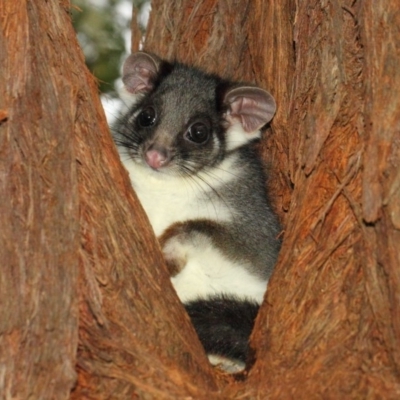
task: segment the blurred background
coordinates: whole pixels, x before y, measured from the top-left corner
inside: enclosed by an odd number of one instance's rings
[[[105,109],[108,121],[112,122],[122,105],[118,95],[119,89],[123,86],[120,78],[122,63],[130,51],[132,8],[136,8],[137,21],[142,37],[144,36],[151,8],[150,0],[72,0],[72,18],[79,42],[83,50],[88,68],[98,80],[103,105]]]

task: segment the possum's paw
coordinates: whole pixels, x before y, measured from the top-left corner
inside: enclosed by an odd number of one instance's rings
[[[167,266],[171,276],[172,277],[178,274],[185,266],[187,262],[188,254],[187,249],[187,245],[185,245],[185,241],[184,234],[179,234],[168,238],[163,239],[165,240],[160,239],[160,241]]]
[[[242,362],[237,360],[233,360],[222,356],[210,354],[208,356],[209,361],[213,366],[230,374],[242,372],[245,368],[245,364]]]

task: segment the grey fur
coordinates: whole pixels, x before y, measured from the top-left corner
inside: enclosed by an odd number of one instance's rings
[[[160,200],[169,199],[171,215],[176,212],[171,219],[163,219],[159,238],[172,277],[194,277],[205,266],[204,255],[210,248],[212,254],[225,255],[220,260],[227,265],[224,277],[225,285],[218,286],[216,275],[220,280],[218,264],[207,270],[207,286],[217,293],[210,296],[197,291],[197,280],[192,287],[184,280],[183,289],[189,288],[189,295],[201,296],[188,301],[183,300],[206,351],[211,354],[245,362],[248,352],[248,340],[260,302],[276,261],[280,247],[278,219],[271,209],[265,186],[266,180],[261,162],[249,138],[256,138],[261,127],[270,121],[275,111],[275,102],[270,94],[259,88],[226,81],[218,77],[178,63],[170,64],[153,55],[139,52],[131,55],[124,65],[123,80],[128,91],[136,97],[136,103],[120,119],[113,128],[115,140],[126,156],[135,161],[131,179],[138,177],[146,181],[135,181],[141,187],[143,197],[151,206],[149,214],[165,216],[165,208],[157,208]],[[182,221],[182,211],[176,207],[177,194],[169,191],[167,196],[158,193],[165,191],[165,180],[171,177],[188,181],[197,189],[204,187],[200,195],[196,192],[194,207],[206,204],[223,213],[228,210],[229,218],[200,218],[201,213],[192,213],[192,198],[182,197],[187,215],[194,217]],[[184,269],[193,247],[200,260],[201,268],[195,263],[196,269]],[[154,181],[147,182],[152,173],[157,175],[157,194],[153,189]],[[243,129],[239,133],[231,134],[239,122]],[[142,175],[135,172],[143,166],[147,169]],[[240,266],[240,274],[234,275],[236,266]],[[229,170],[219,174],[226,165],[230,165]],[[174,285],[179,297],[184,296]],[[172,251],[168,249],[171,240],[173,244]],[[181,243],[189,253],[182,251]],[[235,145],[231,139],[239,140]]]
[[[240,89],[241,85],[225,81],[218,77],[178,63],[172,64],[164,62],[152,55],[149,61],[145,52],[138,55],[145,58],[141,61],[140,67],[153,60],[158,73],[145,79],[148,86],[144,91],[142,86],[138,92],[144,92],[143,97],[120,120],[113,129],[116,143],[127,148],[131,157],[142,158],[145,151],[155,142],[160,143],[170,152],[174,162],[164,170],[168,174],[195,175],[200,171],[211,174],[217,169],[224,158],[233,156],[227,152],[225,132],[229,124],[225,118],[227,105],[224,101],[228,91]],[[235,215],[232,222],[218,225],[196,220],[189,221],[185,229],[186,235],[195,237],[198,232],[208,236],[225,255],[232,259],[245,261],[251,273],[267,280],[272,272],[280,247],[278,236],[280,228],[277,218],[271,209],[265,189],[266,180],[261,163],[250,142],[233,151],[236,158],[236,166],[232,171],[236,178],[213,193],[205,195],[204,201],[223,201]],[[210,140],[204,145],[198,146],[185,140],[183,135],[193,121],[201,121],[210,126],[214,140]],[[153,107],[157,114],[157,123],[149,129],[139,127],[134,116],[149,105]],[[125,71],[127,81],[132,75],[127,67]]]

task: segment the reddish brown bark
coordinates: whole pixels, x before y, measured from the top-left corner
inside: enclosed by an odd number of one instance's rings
[[[78,247],[79,241],[78,192],[71,134],[74,130],[74,101],[76,94],[68,87],[73,71],[63,68],[64,77],[56,73],[72,54],[77,54],[77,47],[66,46],[66,38],[61,37],[55,24],[47,25],[47,31],[42,30],[47,15],[67,14],[52,2],[38,8],[33,2],[7,1],[0,4],[0,128],[0,340],[0,399],[55,398],[68,398],[76,377],[75,369],[78,321],[77,303]],[[62,48],[57,47],[63,40],[65,44]]]
[[[400,291],[399,184],[399,73],[396,67],[399,57],[399,15],[396,2],[316,2],[270,1],[240,2],[231,13],[225,1],[205,1],[196,7],[182,0],[178,6],[191,12],[171,20],[168,16],[180,14],[170,3],[156,2],[161,15],[150,27],[166,27],[161,35],[153,28],[146,43],[151,50],[207,67],[213,71],[256,82],[272,91],[278,101],[278,112],[272,124],[272,133],[263,142],[263,156],[271,168],[271,183],[277,210],[285,223],[284,242],[280,258],[253,336],[256,361],[244,386],[246,395],[261,398],[308,398],[321,396],[325,398],[395,398],[399,396],[399,297]],[[181,32],[178,40],[156,41],[157,37],[168,37],[169,32]],[[238,32],[246,32],[247,36],[232,34],[233,25]],[[226,26],[229,33],[221,38]]]
[[[69,398],[72,387],[72,398],[125,398],[150,396],[158,399],[179,396],[182,392],[195,397],[217,389],[214,376],[186,315],[173,290],[158,247],[141,208],[134,196],[126,173],[122,168],[106,124],[94,80],[87,71],[70,22],[67,4],[13,1],[1,3],[1,122],[1,223],[1,283],[0,355],[1,365],[0,392],[2,398]]]
[[[270,189],[285,228],[281,255],[252,337],[255,363],[240,382],[212,372],[171,285],[159,250],[146,219],[131,190],[108,133],[94,83],[85,68],[67,14],[67,4],[7,0],[0,3],[0,153],[1,260],[0,293],[0,394],[5,398],[68,398],[74,379],[74,362],[79,377],[71,398],[218,398],[225,399],[400,398],[400,131],[400,44],[400,18],[396,0],[324,2],[316,1],[171,1],[155,0],[145,47],[167,58],[186,61],[231,78],[257,83],[274,93],[279,109],[260,147],[270,170]]]

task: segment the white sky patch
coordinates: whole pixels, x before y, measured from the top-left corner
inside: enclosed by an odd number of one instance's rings
[[[147,27],[150,13],[151,9],[151,3],[152,2],[148,1],[142,6],[138,16],[138,23],[145,28]]]
[[[121,57],[123,62],[130,53],[131,39],[131,31],[129,26],[129,22],[132,16],[132,0],[125,0],[118,3],[116,7],[117,14],[123,26],[128,26],[123,32],[124,41],[125,41],[126,54]],[[107,118],[108,124],[112,124],[121,112],[128,108],[123,98],[116,98],[107,94],[103,94],[101,97],[102,104]],[[149,17],[151,10],[151,1],[148,1],[143,4],[139,11],[137,19],[138,19],[138,23],[141,27],[146,28],[148,23]],[[91,5],[100,8],[106,7],[109,0],[88,0]],[[121,91],[123,86],[122,79],[120,79],[114,83],[116,91],[120,96],[122,95]],[[140,42],[142,43],[143,37]]]
[[[128,29],[123,32],[123,35],[125,43],[126,53],[124,57],[123,56],[124,61],[125,59],[130,52],[131,46],[131,31],[132,30]]]
[[[88,0],[88,2],[92,7],[99,8],[106,8],[108,6],[109,2],[109,0]]]
[[[132,1],[128,1],[124,0],[126,1],[122,1],[116,5],[116,10],[117,12],[122,18],[127,20],[128,21],[130,20],[132,13]]]
[[[128,111],[129,107],[131,107],[133,102],[133,96],[127,92],[123,85],[122,79],[120,78],[115,82],[115,86],[118,96],[119,97],[115,97],[108,94],[102,94],[101,97],[102,104],[105,111],[106,116],[108,124],[112,124],[119,115]]]
[[[102,94],[104,95],[101,95],[101,100],[106,116],[108,124],[110,125],[115,121],[119,114],[121,109],[123,106],[123,102],[121,99],[117,98],[113,98],[107,95]]]

